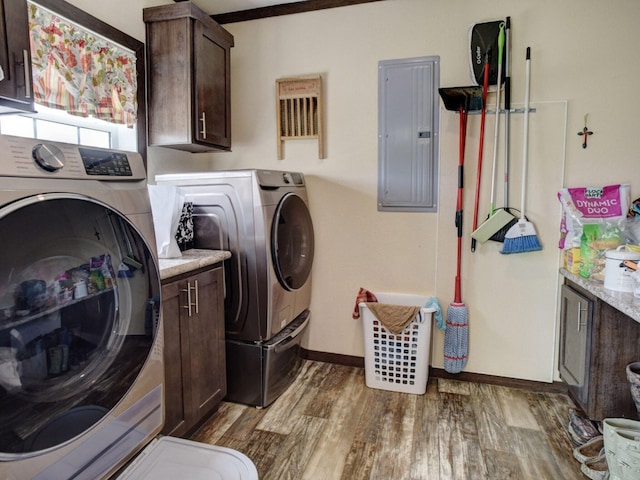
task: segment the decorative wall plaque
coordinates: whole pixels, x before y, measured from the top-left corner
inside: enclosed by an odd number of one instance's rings
[[[278,138],[278,159],[283,159],[283,142],[287,140],[310,139],[317,139],[318,145],[319,158],[324,158],[323,120],[322,103],[322,79],[320,75],[277,79],[276,83]]]

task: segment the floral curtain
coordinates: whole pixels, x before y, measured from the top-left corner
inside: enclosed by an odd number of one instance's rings
[[[114,123],[132,126],[136,123],[137,109],[137,78],[135,65],[136,61],[135,54],[108,41],[29,1],[29,13],[34,97],[36,102],[49,107],[64,110],[72,114],[86,117],[93,116]]]

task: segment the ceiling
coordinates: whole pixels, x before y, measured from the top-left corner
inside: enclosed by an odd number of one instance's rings
[[[216,15],[224,13],[240,11],[272,6],[301,1],[299,0],[192,0],[195,5],[196,5],[206,13],[210,15]]]

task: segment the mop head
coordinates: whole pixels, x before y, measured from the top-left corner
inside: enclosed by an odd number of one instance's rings
[[[466,365],[468,353],[468,308],[462,303],[453,303],[448,306],[444,345],[444,368],[449,373],[460,373]]]
[[[517,223],[510,228],[505,237],[501,253],[504,254],[521,253],[541,250],[542,247],[538,240],[534,226],[529,222],[524,219],[520,219]]]

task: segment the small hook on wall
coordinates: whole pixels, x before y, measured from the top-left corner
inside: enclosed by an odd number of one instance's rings
[[[578,132],[578,135],[584,137],[582,145],[582,148],[585,149],[587,148],[587,140],[590,135],[593,135],[593,132],[588,129],[587,124],[588,115],[587,113],[584,117],[584,127],[582,131]]]

